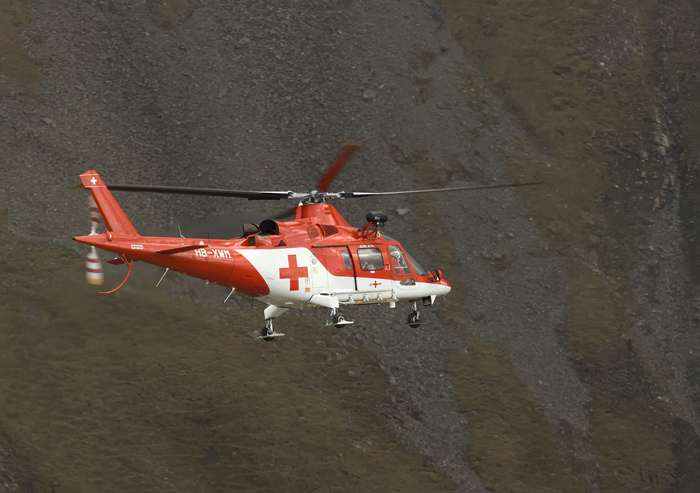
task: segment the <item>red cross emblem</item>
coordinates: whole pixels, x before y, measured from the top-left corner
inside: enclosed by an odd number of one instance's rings
[[[375,288],[376,288],[383,283],[378,283],[375,279],[375,282],[374,283],[370,283],[369,285],[374,287]]]
[[[299,279],[308,277],[308,267],[304,266],[298,266],[296,255],[288,255],[288,259],[289,267],[285,268],[280,268],[280,274],[279,272],[280,279],[290,279],[290,291],[295,291],[299,290]]]

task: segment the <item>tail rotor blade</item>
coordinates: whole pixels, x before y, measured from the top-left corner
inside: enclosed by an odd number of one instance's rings
[[[86,258],[86,278],[87,282],[93,285],[102,285],[104,281],[104,276],[101,262],[97,253],[96,247],[92,246]]]
[[[104,281],[104,275],[102,265],[96,249],[93,245],[91,248],[86,258],[86,278],[87,282],[93,285],[102,285]],[[96,235],[100,219],[100,212],[92,195],[89,195],[88,202],[91,228],[90,229],[90,235]]]

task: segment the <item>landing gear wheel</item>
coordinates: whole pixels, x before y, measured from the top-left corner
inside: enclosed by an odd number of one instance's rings
[[[333,326],[338,329],[342,329],[344,326],[353,324],[354,322],[346,319],[344,315],[336,313],[335,309],[331,309],[330,313],[329,318],[326,322],[326,327],[330,327]]]
[[[275,338],[271,336],[272,332],[269,330],[267,326],[264,326],[261,331],[261,339],[262,339],[267,342],[271,341]]]
[[[343,323],[346,319],[345,318],[342,314],[334,314],[332,318],[332,323],[336,328],[340,329],[347,324]]]
[[[413,328],[416,328],[420,326],[420,317],[418,312],[414,311],[409,314],[408,319],[408,325]]]
[[[273,323],[272,319],[266,320],[266,325],[262,328],[260,338],[267,342],[271,341],[277,338],[282,337],[285,335],[282,333],[274,331]]]

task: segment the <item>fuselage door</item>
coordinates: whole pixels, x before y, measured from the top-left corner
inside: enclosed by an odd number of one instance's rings
[[[310,265],[312,288],[312,293],[329,293],[329,284],[328,271],[325,266],[328,265],[325,250],[317,249],[311,257],[310,261]]]
[[[385,301],[393,298],[393,282],[390,275],[390,266],[388,258],[388,253],[384,244],[377,244],[371,245],[362,245],[353,250],[353,257],[356,264],[357,288],[358,292],[362,294],[362,299],[366,302]]]

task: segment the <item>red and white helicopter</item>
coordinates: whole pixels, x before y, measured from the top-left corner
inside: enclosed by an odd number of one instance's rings
[[[289,309],[316,306],[330,309],[329,324],[339,328],[351,323],[338,310],[343,306],[382,303],[394,308],[399,301],[409,302],[412,308],[407,322],[412,328],[421,324],[419,305],[431,306],[438,295],[446,295],[452,289],[439,270],[427,271],[405,251],[399,242],[381,233],[379,228],[388,220],[384,214],[369,212],[362,228],[353,227],[328,200],[376,196],[500,188],[537,184],[542,182],[500,184],[389,192],[328,192],[329,185],[358,148],[358,144],[346,144],[311,192],[300,193],[289,191],[247,191],[136,185],[112,185],[108,188],[95,170],[80,174],[83,187],[91,191],[91,231],[89,235],[74,237],[76,241],[92,246],[87,258],[87,281],[96,284],[103,284],[103,273],[95,247],[118,254],[109,264],[127,264],[128,271],[123,282],[109,293],[116,291],[127,281],[135,260],[142,261],[195,277],[230,289],[226,302],[234,290],[267,303],[264,313],[265,324],[259,337],[267,341],[285,335],[274,330],[273,321]],[[235,197],[257,200],[291,199],[297,201],[293,221],[264,220],[258,224],[244,225],[242,237],[229,239],[192,239],[180,237],[149,237],[139,235],[109,190],[116,190]],[[97,234],[99,214],[103,219],[107,232]]]

